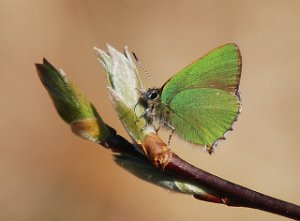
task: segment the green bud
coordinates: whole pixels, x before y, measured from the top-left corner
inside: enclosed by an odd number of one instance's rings
[[[43,64],[36,64],[37,71],[41,81],[45,87],[53,101],[55,107],[57,111],[63,120],[71,126],[73,132],[83,138],[92,141],[101,143],[104,142],[109,134],[109,130],[98,114],[96,110],[93,105],[81,91],[73,84],[66,78],[66,76],[62,70],[58,70],[52,65],[44,58],[43,60]]]

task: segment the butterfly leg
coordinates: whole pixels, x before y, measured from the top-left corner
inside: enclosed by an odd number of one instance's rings
[[[139,102],[137,102],[134,107],[134,111],[136,118],[135,123],[136,123],[142,119],[143,118],[145,119],[146,123],[145,127],[150,123],[150,124],[153,122],[148,122],[151,120],[150,114],[151,116],[149,108],[145,109],[145,110],[139,117],[136,112],[137,104],[138,106]]]
[[[138,117],[136,113],[136,108],[139,102],[137,102],[134,107],[134,112],[137,119],[135,122],[135,123],[140,120],[140,118],[143,116]]]
[[[145,119],[145,124],[143,128],[142,129],[142,130],[146,129],[146,128],[149,124],[152,125],[153,124],[153,120],[151,119]],[[142,117],[144,117],[143,115]]]
[[[157,127],[159,128],[155,128],[156,133],[158,133],[159,129],[160,131],[160,126]]]
[[[144,116],[144,114],[143,114],[139,116],[136,115],[136,118],[135,123],[136,123],[141,120]]]
[[[136,123],[141,119],[143,118],[145,122],[145,124],[142,129],[143,130],[149,125],[153,125],[156,131],[158,131],[153,124],[154,119],[154,115],[152,113],[151,109],[147,108],[142,115],[141,114],[135,122]]]
[[[173,126],[171,129],[171,134],[169,136],[168,143],[168,147],[170,145],[171,139],[174,133],[175,129]]]
[[[139,116],[138,116],[136,112],[136,108],[139,103],[140,102],[137,102],[134,107],[134,111],[136,118],[135,123],[136,123],[142,119],[144,116],[147,120],[147,114],[148,116],[147,111],[148,110],[143,111],[145,112]]]

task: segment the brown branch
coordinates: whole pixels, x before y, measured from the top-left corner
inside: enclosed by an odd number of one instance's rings
[[[179,174],[183,177],[188,178],[202,184],[215,189],[223,196],[223,203],[229,206],[239,206],[252,208],[270,212],[290,218],[300,220],[300,207],[294,204],[271,197],[260,193],[239,185],[230,182],[209,173],[193,166],[182,159],[178,156],[176,154],[172,153],[170,157],[169,162],[164,168],[165,171],[171,172],[175,174]]]
[[[197,195],[193,196],[198,199],[218,203],[222,203],[228,206],[236,206],[252,208],[273,213],[293,219],[300,220],[300,206],[281,200],[265,195],[237,184],[232,183],[205,171],[195,167],[182,159],[174,153],[160,147],[164,144],[157,140],[155,141],[153,134],[148,140],[146,138],[147,144],[151,143],[150,146],[144,146],[148,156],[155,166],[162,168],[164,172],[167,172],[183,178],[192,182],[195,182],[202,186],[206,186],[217,191],[218,193],[218,197],[212,195],[207,198],[203,198],[202,196]],[[121,136],[117,135],[114,129],[111,128],[112,135],[103,146],[111,149],[116,152],[125,153],[136,157],[145,159],[146,157],[133,145]],[[157,153],[159,148],[163,149],[160,154]],[[156,157],[151,155],[151,151],[156,153]],[[149,150],[149,148],[153,148],[156,150]]]

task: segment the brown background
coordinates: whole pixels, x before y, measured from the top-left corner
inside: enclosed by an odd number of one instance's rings
[[[163,220],[285,220],[281,217],[254,210],[239,208],[229,208],[195,200],[191,197],[172,193],[137,179],[113,163],[111,153],[103,148],[74,136],[58,116],[45,90],[39,81],[33,64],[41,61],[45,55],[56,67],[62,67],[69,77],[80,86],[93,101],[106,122],[115,127],[122,135],[127,136],[112,109],[107,93],[104,72],[97,62],[93,46],[104,48],[107,41],[120,49],[127,45],[138,54],[158,85],[162,84],[174,73],[211,49],[228,42],[236,42],[240,47],[243,57],[243,70],[241,84],[243,103],[243,112],[228,139],[220,145],[216,153],[210,156],[197,147],[191,147],[176,138],[172,140],[173,150],[190,162],[219,176],[276,197],[300,204],[300,150],[299,146],[300,124],[300,95],[299,91],[300,79],[300,4],[299,0],[263,1],[152,1],[54,0],[50,1],[34,0],[24,1],[0,0],[0,85],[1,117],[0,132],[1,136],[0,159],[0,220]],[[150,86],[149,80],[144,76],[144,82]],[[165,139],[169,133],[164,133]]]

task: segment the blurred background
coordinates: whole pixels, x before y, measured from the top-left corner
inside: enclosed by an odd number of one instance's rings
[[[299,140],[300,130],[300,73],[299,69],[300,49],[300,0],[233,1],[213,0],[176,1],[86,0],[54,0],[50,1],[34,0],[23,1],[11,0],[0,0],[0,83],[1,117],[0,132],[1,136],[0,155],[0,220],[92,220],[220,220],[286,220],[282,217],[255,210],[222,206],[196,200],[189,196],[175,194],[138,179],[113,163],[111,152],[97,145],[74,136],[56,112],[47,93],[38,79],[34,64],[41,62],[44,56],[58,68],[62,68],[73,81],[91,98],[102,117],[122,135],[128,137],[111,106],[106,89],[106,81],[104,71],[97,61],[93,47],[106,48],[106,41],[122,51],[125,44],[137,54],[152,75],[157,87],[161,85],[176,72],[212,49],[228,42],[234,42],[239,45],[243,58],[243,70],[240,88],[242,92],[243,110],[234,130],[225,142],[220,143],[216,153],[210,156],[201,149],[187,144],[173,137],[171,145],[172,150],[191,163],[216,175],[266,194],[295,203],[300,205],[300,168],[299,164],[300,156]],[[141,72],[146,86],[152,86],[148,78]],[[163,133],[166,140],[169,133]]]

